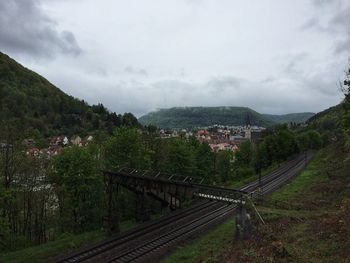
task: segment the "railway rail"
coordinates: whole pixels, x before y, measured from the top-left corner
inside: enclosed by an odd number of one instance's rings
[[[169,215],[165,216],[154,222],[144,224],[132,230],[96,244],[77,251],[66,256],[54,259],[50,262],[62,263],[85,262],[153,262],[158,260],[176,244],[210,228],[224,221],[233,215],[237,205],[235,204],[227,204],[215,201],[206,200],[198,203],[189,208],[177,211]],[[252,193],[252,197],[259,195],[265,195],[272,192],[285,183],[301,171],[308,161],[312,158],[313,154],[309,153],[308,155],[300,155],[269,174],[261,178],[261,186],[258,180],[254,181],[240,188],[240,190]]]

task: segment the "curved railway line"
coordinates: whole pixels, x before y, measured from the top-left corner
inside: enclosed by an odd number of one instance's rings
[[[132,230],[121,234],[109,239],[81,249],[68,255],[51,260],[50,262],[62,263],[85,262],[153,262],[157,261],[168,252],[177,244],[192,237],[193,237],[233,216],[236,205],[207,200],[199,202],[191,207],[174,212],[155,221],[144,224]],[[285,164],[269,174],[261,178],[261,187],[259,194],[265,195],[272,192],[285,183],[301,171],[308,161],[312,158],[313,154],[300,155]],[[255,195],[259,186],[259,180],[249,183],[239,189],[249,192]]]

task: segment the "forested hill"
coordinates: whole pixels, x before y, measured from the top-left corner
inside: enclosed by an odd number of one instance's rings
[[[161,109],[143,116],[139,120],[142,124],[147,125],[151,124],[163,128],[189,128],[209,126],[217,124],[224,125],[246,125],[248,116],[252,125],[269,126],[274,125],[273,121],[266,118],[252,109],[245,107],[175,107],[168,109]]]
[[[248,116],[252,125],[257,125],[267,127],[279,123],[297,122],[298,123],[303,122],[312,115],[312,113],[308,113],[281,115],[271,115],[261,114],[247,107],[176,107],[168,109],[161,109],[157,111],[149,113],[139,118],[140,122],[145,125],[154,125],[163,128],[188,128],[209,126],[214,124],[227,125],[246,125]]]
[[[341,125],[342,123],[342,119],[345,113],[344,107],[344,103],[343,103],[336,105],[316,114],[307,121],[307,124],[312,128],[316,129],[321,132],[327,134],[332,137],[340,137],[342,133],[342,129]]]
[[[294,113],[279,115],[265,114],[261,114],[265,117],[277,123],[290,123],[292,122],[297,123],[301,123],[305,122],[310,118],[315,115],[315,113],[309,112],[305,112],[301,113]]]
[[[138,125],[137,119],[131,114],[118,115],[110,112],[101,104],[91,106],[82,100],[80,100],[66,94],[40,75],[24,67],[8,56],[0,52],[0,120],[3,125],[9,123],[20,128],[26,135],[39,134],[46,136],[62,134],[70,135],[77,134],[85,134],[100,129],[111,129],[124,123],[128,125]]]

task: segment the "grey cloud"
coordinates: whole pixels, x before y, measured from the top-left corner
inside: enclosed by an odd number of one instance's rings
[[[81,53],[81,49],[78,44],[72,32],[68,31],[58,31],[56,28],[56,23],[50,18],[43,13],[40,5],[40,1],[36,0],[14,0],[10,1],[0,1],[0,48],[6,52],[22,54],[37,57],[52,57],[58,52],[65,53],[71,55],[77,55]]]
[[[214,78],[209,81],[208,80],[207,86],[211,87],[215,87],[215,88],[219,87],[223,88],[228,87],[236,87],[240,86],[241,79],[240,79],[233,77],[227,76],[223,76],[225,77],[218,77]]]
[[[320,24],[319,26],[319,19],[315,17],[313,17],[311,18],[304,23],[301,27],[301,29],[306,30],[312,28],[319,28]]]
[[[321,32],[327,33],[335,37],[334,40],[335,45],[334,52],[337,54],[345,52],[350,52],[350,21],[349,23],[350,6],[348,2],[344,0],[337,1],[323,0],[316,0],[312,2],[317,9],[327,5],[326,9],[331,9],[330,5],[333,5],[335,12],[332,13],[330,20],[325,23],[325,25],[322,25],[319,18],[315,16],[310,18],[307,22],[302,25],[301,29],[308,30],[316,29]]]
[[[323,25],[318,17],[312,17],[304,23],[300,28],[302,30],[311,30],[311,31],[315,29],[315,30],[323,33],[334,34],[336,33],[336,31],[328,25]]]
[[[212,95],[213,94],[217,94],[223,92],[224,92],[229,89],[230,90],[232,91],[240,87],[240,82],[244,81],[234,77],[224,76],[226,77],[220,77],[214,78],[206,83],[206,85],[207,89],[211,90]]]
[[[335,63],[329,62],[319,67],[320,65],[318,61],[316,61],[310,57],[305,53],[299,53],[291,57],[284,68],[282,72],[283,78],[291,82],[298,83],[299,86],[326,96],[332,97],[337,95],[336,83],[337,79],[335,78],[331,78],[328,76],[335,76],[340,73],[338,67]],[[314,65],[310,66],[305,67],[305,65]]]
[[[350,52],[350,4],[348,7],[342,10],[335,15],[331,21],[332,29],[339,27],[343,29],[342,33],[341,31],[342,36],[342,40],[337,43],[335,51],[338,53],[347,52],[345,51]]]
[[[313,3],[315,6],[323,6],[323,5],[331,3],[333,0],[314,0]]]
[[[300,66],[304,63],[308,56],[305,52],[300,53],[296,54],[289,59],[289,61],[285,67],[283,73],[290,75],[294,74],[293,75],[297,74],[299,75],[301,74],[303,70]]]
[[[195,88],[193,86],[193,85],[187,82],[178,80],[165,80],[163,81],[159,81],[155,82],[152,86],[160,90],[166,90],[170,92],[175,92],[181,90],[186,90]]]
[[[146,70],[145,70],[141,68],[137,68],[130,66],[128,66],[124,68],[124,71],[129,74],[136,75],[141,75],[146,76],[148,75]]]

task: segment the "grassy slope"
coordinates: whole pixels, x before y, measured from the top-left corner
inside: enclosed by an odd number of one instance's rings
[[[175,252],[163,260],[162,263],[175,263],[182,262],[180,263],[201,262],[216,262],[219,255],[232,246],[232,239],[234,236],[234,219],[228,220],[223,224],[204,236],[196,239],[189,245],[180,246]]]
[[[350,168],[350,163],[345,161],[347,154],[343,153],[340,146],[331,146],[320,151],[307,168],[289,184],[273,194],[264,206],[258,208],[267,222],[266,226],[260,226],[259,232],[255,233],[252,240],[237,245],[220,256],[218,261],[225,262],[329,262],[349,262],[350,242],[349,238],[350,232],[350,178],[348,172]]]

